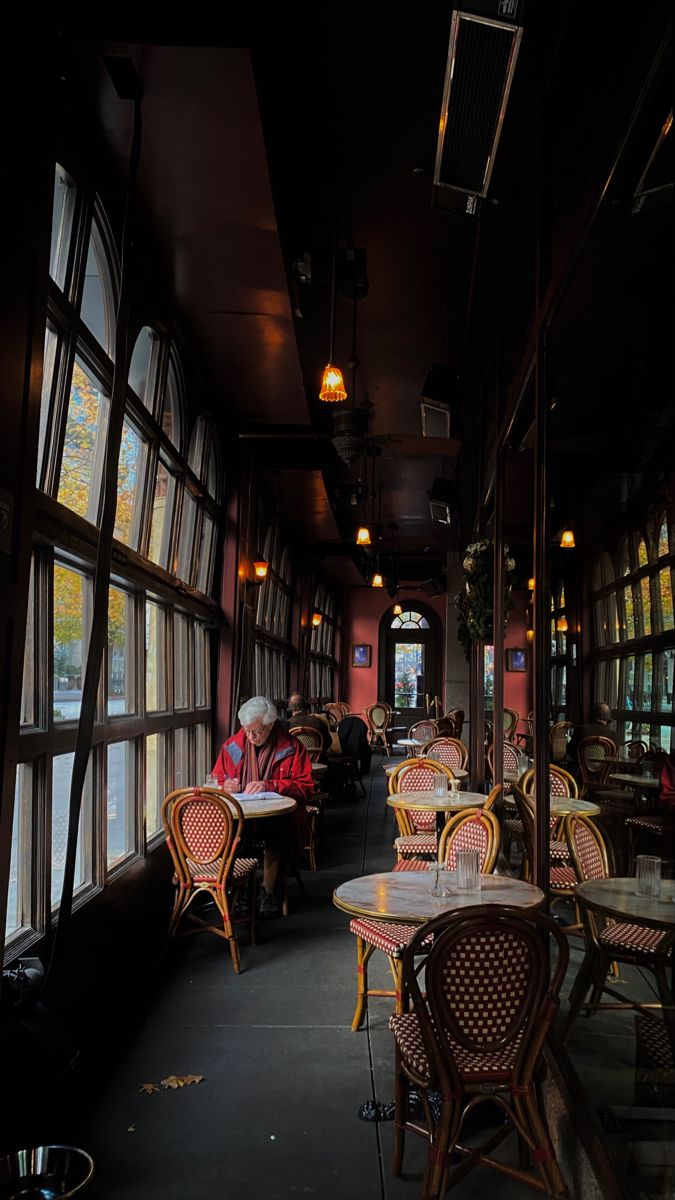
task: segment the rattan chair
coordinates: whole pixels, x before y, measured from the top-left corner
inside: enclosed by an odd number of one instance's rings
[[[568,1014],[563,1031],[563,1036],[568,1036],[580,1010],[585,1006],[588,1018],[601,1008],[628,1008],[643,1011],[640,1002],[628,1000],[606,984],[607,974],[613,963],[623,963],[651,970],[654,974],[666,1024],[672,1041],[675,1028],[675,1016],[672,1010],[673,1000],[668,981],[675,930],[663,933],[646,923],[618,921],[595,912],[580,895],[578,901],[581,912],[586,945],[585,956],[570,993]],[[606,878],[610,875],[607,851],[601,832],[591,819],[581,815],[573,814],[566,818],[566,839],[573,858],[578,879],[583,882]],[[599,1001],[604,992],[614,1001],[606,1006]],[[589,1005],[583,1004],[590,988],[591,992]]]
[[[309,829],[309,843],[305,848],[312,872],[317,870],[316,850],[321,838],[325,805],[330,798],[329,794],[315,782],[312,798],[305,806],[308,817]],[[318,763],[323,761],[323,740],[319,731],[311,727],[299,725],[290,728],[289,732],[298,738],[305,747],[312,763]]]
[[[374,918],[354,918],[350,924],[350,931],[357,937],[357,1000],[352,1026],[354,1032],[362,1026],[369,996],[389,996],[395,998],[395,1012],[403,1012],[405,1005],[401,968],[403,951],[417,930],[418,926],[378,920]],[[485,812],[480,809],[469,809],[453,815],[446,825],[440,839],[438,860],[451,870],[456,868],[456,852],[461,849],[477,849],[479,853],[479,870],[485,875],[493,870],[499,851],[500,835],[499,822],[492,812]],[[368,989],[368,964],[375,950],[381,950],[386,954],[394,985],[390,990]],[[433,869],[435,864],[415,859],[399,861],[393,870],[412,870],[427,871]]]
[[[445,717],[440,719],[452,721],[454,725],[454,732],[451,736],[461,739],[465,717],[465,711],[459,707],[453,707],[446,712]],[[439,729],[439,733],[446,731]]]
[[[366,706],[365,715],[368,728],[368,735],[371,747],[382,746],[387,753],[391,753],[391,747],[389,729],[392,713],[390,705],[382,700]]]
[[[436,813],[398,809],[394,812],[400,836],[395,839],[394,845],[398,859],[420,855],[426,855],[435,858],[437,852]],[[436,760],[421,758],[413,758],[402,761],[395,769],[389,779],[388,794],[396,794],[408,791],[431,791],[438,774],[444,774],[449,781],[455,779],[451,768]]]
[[[578,759],[582,777],[583,793],[597,793],[599,789],[606,790],[611,796],[613,790],[614,794],[622,789],[613,789],[608,783],[608,776],[610,771],[615,764],[616,754],[616,745],[612,739],[599,735],[594,735],[580,740],[578,747]]]
[[[532,880],[532,866],[534,859],[535,816],[533,798],[527,795],[518,784],[514,784],[513,789],[514,799],[523,830],[523,839],[525,854],[523,875],[526,880]],[[565,850],[564,862],[557,856],[557,862],[552,853],[549,877],[550,890],[555,898],[566,898],[573,899],[578,878]],[[569,927],[576,930],[578,926]]]
[[[509,741],[514,741],[517,727],[521,719],[519,711],[509,708],[503,708],[503,728],[504,738]]]
[[[549,770],[550,792],[552,796],[578,798],[578,785],[570,773],[562,768],[550,765]],[[569,864],[569,853],[564,840],[564,819],[551,814],[550,819],[551,840],[550,845],[550,854],[552,861]],[[535,774],[534,768],[529,768],[520,779],[520,786],[527,796],[532,796],[534,788]]]
[[[224,792],[213,789],[187,788],[170,792],[162,803],[162,820],[167,844],[173,861],[175,894],[168,936],[175,936],[183,917],[190,919],[197,928],[184,931],[192,933],[205,929],[227,939],[235,973],[240,972],[240,959],[230,902],[244,889],[248,889],[248,923],[252,943],[255,943],[256,876],[257,864],[256,858],[236,857],[243,833],[244,817],[237,799]],[[205,895],[214,901],[222,921],[222,927],[215,925],[193,911],[192,904]]]
[[[567,756],[567,752],[568,742],[574,727],[572,723],[568,721],[561,721],[553,724],[549,731],[550,753],[551,760],[555,762],[564,760]]]
[[[568,1194],[557,1164],[539,1088],[544,1047],[559,1005],[559,993],[568,961],[568,943],[554,922],[545,914],[492,904],[444,914],[418,929],[402,954],[402,991],[411,998],[413,1011],[396,1014],[389,1019],[395,1040],[396,1086],[394,1176],[401,1175],[406,1130],[421,1134],[429,1141],[421,1194],[424,1200],[436,1200],[480,1163],[558,1198]],[[465,1116],[484,1101],[498,1106],[508,1120],[479,1147],[464,1146],[460,1141]],[[518,1165],[490,1159],[489,1153],[515,1129],[522,1149],[527,1148],[535,1168],[528,1172],[522,1153]],[[422,1100],[424,1122],[412,1118],[408,1109],[411,1084]],[[547,953],[549,943],[557,952],[550,978]],[[425,994],[419,986],[423,971]]]
[[[336,729],[342,719],[349,714],[349,710],[348,706],[341,702],[330,702],[324,705],[324,711],[327,715],[332,729]]]
[[[426,742],[438,736],[438,729],[435,721],[427,718],[419,721],[410,726],[407,734],[408,738],[411,738]]]
[[[422,747],[421,756],[442,762],[454,771],[461,770],[466,770],[468,761],[468,749],[462,741],[456,738],[445,736],[438,736],[430,740]]]

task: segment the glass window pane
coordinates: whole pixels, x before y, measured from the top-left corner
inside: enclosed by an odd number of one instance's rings
[[[616,709],[618,706],[620,659],[612,659],[606,665],[606,675],[605,679],[606,693],[604,696],[599,696],[598,699],[606,701],[611,709]]]
[[[638,566],[642,566],[647,565],[648,561],[647,549],[643,538],[639,538],[638,543]]]
[[[609,639],[612,644],[619,642],[621,633],[618,613],[617,594],[613,592],[607,596],[608,625]]]
[[[641,694],[638,698],[637,708],[642,711],[651,709],[653,681],[653,657],[651,653],[646,653],[642,661],[642,683]]]
[[[149,557],[151,561],[167,569],[171,568],[170,558],[172,520],[176,490],[176,480],[174,474],[168,470],[163,461],[159,459],[153,503]]]
[[[194,781],[191,777],[189,766],[189,741],[187,728],[179,728],[174,731],[174,788],[191,786]]]
[[[63,882],[68,824],[68,816],[74,752],[54,757],[52,767],[51,891],[51,905],[57,905],[60,901]],[[74,883],[76,889],[91,881],[93,876],[91,849],[91,813],[92,801],[91,762],[86,773],[79,821]]]
[[[142,510],[143,487],[147,457],[147,444],[127,420],[124,420],[121,440],[117,482],[117,500],[114,536],[125,544],[137,550],[139,545]]]
[[[658,553],[659,557],[669,553],[669,544],[667,523],[665,519],[664,519],[661,525],[659,533]]]
[[[178,450],[182,450],[182,427],[180,403],[180,387],[175,363],[171,357],[168,364],[162,420],[162,427],[165,433],[172,443]]]
[[[422,693],[422,703],[424,690],[423,682],[424,676],[424,645],[419,643],[396,643],[394,649],[394,683],[395,707],[400,709],[415,707],[419,704],[418,692]]]
[[[108,748],[107,798],[107,864],[110,868],[135,849],[134,822],[134,798],[136,790],[134,784],[134,747],[131,741],[112,744]]]
[[[34,584],[35,564],[32,558],[31,563],[24,653],[21,713],[21,725],[35,725],[37,721],[36,712],[36,654],[35,635]]]
[[[122,590],[111,586],[109,594],[108,630],[108,716],[136,712],[135,677],[134,596]]]
[[[635,707],[634,699],[635,691],[635,658],[632,654],[625,661],[624,687],[623,702],[621,707],[631,710]]]
[[[81,306],[81,315],[84,323],[112,359],[114,350],[113,327],[112,313],[109,308],[110,294],[109,273],[103,243],[97,228],[93,224],[88,249]]]
[[[673,712],[673,698],[675,663],[675,649],[669,648],[657,657],[658,671],[656,682],[656,702],[655,707],[662,712]]]
[[[74,364],[58,493],[58,501],[93,523],[98,522],[100,493],[102,484],[109,409],[109,398],[99,383],[85,368],[78,359]]]
[[[194,625],[195,649],[195,707],[204,707],[209,703],[208,674],[208,659],[209,641],[208,634],[202,623],[196,621]]]
[[[219,502],[221,495],[221,485],[218,454],[215,446],[213,442],[214,434],[213,429],[211,432],[211,444],[209,453],[206,485],[209,495],[215,500]],[[282,570],[282,576],[285,577]]]
[[[642,630],[643,636],[651,634],[651,615],[650,584],[649,577],[643,577],[640,581],[640,592],[642,608]]]
[[[662,630],[669,630],[674,628],[673,599],[670,568],[666,567],[659,572],[659,584],[661,615],[661,626]]]
[[[32,764],[19,764],[16,774],[11,852],[7,900],[5,935],[7,937],[21,928],[32,925],[30,907],[32,854],[31,850],[32,784]]]
[[[197,589],[206,595],[210,594],[212,574],[212,567],[215,526],[213,520],[204,512],[201,532],[198,569]]]
[[[205,779],[208,772],[210,772],[213,759],[210,748],[209,730],[207,725],[198,725],[196,728],[196,735],[195,750],[196,756],[195,779],[198,781]]]
[[[152,412],[156,363],[160,342],[155,330],[145,326],[138,335],[130,361],[128,380],[130,386],[140,401]]]
[[[39,427],[39,435],[36,482],[38,486],[44,487],[46,466],[45,455],[47,432],[49,426],[56,370],[57,358],[60,347],[59,335],[54,327],[48,323],[46,328],[43,358],[43,372]]]
[[[189,624],[188,619],[184,614],[174,613],[174,686],[175,695],[174,699],[175,707],[183,709],[189,707]]]
[[[632,588],[630,585],[624,589],[623,593],[625,620],[625,639],[630,640],[635,638],[635,620]]]
[[[162,734],[154,734],[146,737],[145,743],[146,759],[146,805],[145,814],[146,838],[150,839],[161,827],[161,807],[165,793],[165,740]]]
[[[164,608],[148,600],[146,604],[145,639],[146,659],[145,667],[146,675],[146,711],[164,711],[167,707],[165,646],[166,614]]]
[[[197,508],[196,500],[186,486],[184,489],[183,502],[178,549],[178,557],[176,573],[180,579],[189,582],[192,575],[193,553],[193,546]]]
[[[90,581],[79,573],[57,564],[54,568],[53,587],[53,625],[54,629],[53,660],[54,689],[53,694],[53,717],[55,721],[76,720],[80,712],[82,679],[88,638],[91,594]]]
[[[203,482],[203,465],[208,426],[204,417],[200,416],[196,422],[191,436],[188,454],[188,464],[199,480]]]
[[[65,285],[69,249],[73,225],[76,195],[76,187],[74,182],[60,165],[57,165],[55,175],[49,273],[54,282],[63,290]]]

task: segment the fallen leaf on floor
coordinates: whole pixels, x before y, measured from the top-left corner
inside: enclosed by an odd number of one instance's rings
[[[132,1133],[136,1132],[135,1131],[135,1125],[133,1124],[129,1126],[128,1125],[127,1132]]]
[[[167,1077],[161,1080],[161,1086],[165,1089],[169,1089],[176,1090],[184,1086],[184,1081],[182,1077],[176,1076],[175,1074]]]
[[[202,1075],[191,1074],[183,1077],[183,1081],[186,1085],[195,1084],[199,1084],[206,1078]]]
[[[151,1094],[160,1090],[158,1085],[154,1083],[142,1083],[138,1089],[139,1093],[146,1094]]]

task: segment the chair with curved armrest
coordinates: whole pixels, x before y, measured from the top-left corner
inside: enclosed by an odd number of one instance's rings
[[[381,746],[387,753],[391,753],[391,746],[389,732],[392,714],[392,710],[388,703],[381,701],[377,701],[367,706],[365,710],[365,715],[368,728],[368,735],[371,747]]]
[[[435,858],[437,851],[436,813],[396,808],[395,815],[400,836],[395,839],[394,845],[398,859],[420,855],[428,855]],[[437,760],[422,758],[413,758],[401,762],[395,769],[389,779],[389,795],[413,791],[432,791],[437,775],[445,775],[448,781],[454,780],[452,769]]]
[[[240,956],[230,904],[241,890],[248,887],[249,915],[246,921],[250,929],[251,942],[255,943],[256,858],[236,857],[244,829],[244,816],[238,801],[226,792],[213,789],[188,788],[176,790],[168,794],[162,804],[162,819],[167,844],[173,861],[175,893],[168,934],[174,937],[183,918],[188,917],[197,927],[186,931],[192,933],[205,929],[227,939],[235,973],[240,972]],[[222,927],[214,925],[194,912],[192,906],[197,897],[209,896],[215,903],[222,921]]]
[[[325,805],[330,797],[327,792],[321,789],[315,781],[313,794],[310,801],[305,804],[309,825],[309,842],[305,849],[308,855],[311,871],[317,871],[316,851],[321,835]],[[317,729],[299,724],[289,730],[305,747],[312,763],[318,763],[322,761],[323,755],[323,738]]]

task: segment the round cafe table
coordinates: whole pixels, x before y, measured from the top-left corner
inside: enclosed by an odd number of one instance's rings
[[[560,817],[572,814],[579,814],[587,816],[593,816],[598,815],[601,811],[600,807],[593,802],[570,797],[561,797],[556,795],[552,795],[550,801],[550,809],[551,815],[560,816]]]
[[[575,896],[593,910],[622,921],[628,920],[635,923],[644,924],[666,931],[671,931],[675,925],[675,881],[668,879],[661,879],[661,895],[657,898],[637,895],[636,889],[637,883],[635,878],[622,877],[591,880],[576,885]]]
[[[626,773],[610,773],[609,779],[616,782],[638,790],[658,790],[660,786],[660,778],[658,777]]]
[[[418,750],[426,744],[426,740],[422,740],[413,738],[403,738],[396,741],[395,745],[405,749],[414,751]]]
[[[270,792],[262,792],[257,794],[231,793],[239,803],[245,819],[258,819],[290,813],[297,808],[297,803],[293,798]],[[205,787],[204,791],[211,790]]]
[[[435,871],[425,872],[391,872],[359,877],[341,884],[333,893],[333,902],[340,909],[352,915],[372,917],[399,922],[421,924],[445,912],[465,908],[495,904],[511,905],[527,909],[539,909],[544,905],[545,895],[539,888],[517,879],[492,875],[480,875],[480,890],[473,892],[458,891],[456,887],[456,872],[446,871],[442,873],[444,884],[450,894],[437,898],[431,894],[435,881]]]
[[[394,794],[387,797],[387,805],[396,809],[411,809],[417,811],[433,811],[440,813],[455,811],[465,807],[478,807],[483,806],[487,798],[483,793],[473,792],[460,792],[452,793],[449,789],[447,795],[443,797],[436,797],[432,791],[413,791]]]

